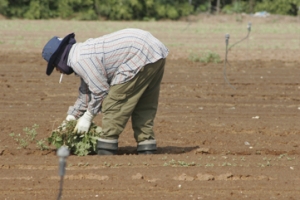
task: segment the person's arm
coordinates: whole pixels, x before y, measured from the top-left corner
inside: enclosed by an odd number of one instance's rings
[[[78,120],[73,132],[80,133],[84,134],[82,133],[88,132],[88,131],[93,120],[97,113],[101,111],[101,106],[103,99],[106,95],[106,93],[101,93],[100,95],[92,93],[91,96],[91,100],[89,103],[89,105],[86,111]]]
[[[69,107],[68,113],[67,111],[68,116],[73,116],[77,119],[81,117],[86,111],[91,98],[91,92],[88,87],[88,85],[84,82],[82,78],[80,78],[81,82],[80,84],[78,97],[74,105]]]
[[[106,92],[96,93],[91,93],[91,100],[89,102],[88,106],[88,110],[89,110],[91,114],[95,115],[101,112],[102,104],[102,103],[104,99],[107,95],[108,91],[107,92],[105,91]]]
[[[101,110],[102,101],[108,93],[109,87],[110,87],[107,80],[106,73],[104,67],[100,65],[101,64],[96,65],[88,59],[77,63],[76,68],[76,72],[82,79],[82,80],[86,85],[89,92],[89,100],[87,105],[86,110],[83,115],[79,118],[76,126],[73,132],[81,133],[88,132],[90,126],[93,119]]]

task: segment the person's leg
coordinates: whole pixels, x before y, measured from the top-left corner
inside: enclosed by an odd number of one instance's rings
[[[128,82],[123,84],[111,86],[111,87],[107,96],[104,100],[102,104],[102,110],[101,108],[102,116],[102,132],[98,140],[97,145],[98,155],[113,155],[117,153],[118,147],[118,140],[119,136],[122,132],[134,108],[137,101],[132,98],[128,99],[128,92],[132,90],[136,82],[136,77]]]
[[[126,83],[112,86],[111,87],[107,96],[104,100],[102,104],[102,110],[101,108],[102,116],[102,127],[103,131],[100,137],[103,139],[118,139],[126,124],[139,98],[142,94],[137,93],[133,95],[132,92],[136,84],[138,76],[135,77],[135,78]]]
[[[134,132],[134,136],[137,142],[141,142],[145,140],[151,140],[155,139],[155,136],[153,130],[154,119],[156,115],[158,104],[160,88],[160,84],[163,77],[164,68],[165,60],[160,61],[158,66],[150,66],[145,69],[146,73],[147,73],[146,69],[151,70],[155,70],[152,76],[152,79],[148,86],[139,100],[133,111],[132,116],[132,125]]]
[[[139,154],[153,154],[156,150],[156,144],[155,135],[153,130],[154,122],[158,106],[159,94],[160,90],[160,86],[164,71],[165,59],[157,63],[157,66],[150,66],[146,68],[150,71],[154,71],[156,72],[152,75],[152,79],[147,88],[139,100],[132,114],[132,125],[134,132],[134,136],[138,144],[137,146],[137,150]],[[147,74],[147,70],[145,73]]]
[[[103,140],[100,142],[98,140],[98,144],[101,143],[106,140],[114,140],[118,144],[118,139],[126,124],[133,111],[144,92],[148,87],[152,80],[155,74],[155,70],[144,70],[148,68],[147,64],[132,80],[131,80],[123,84],[117,85],[112,86],[109,91],[108,96],[104,100],[102,104],[102,114],[103,116],[102,121],[102,125],[103,131],[100,137]],[[153,65],[157,66],[157,62],[152,64],[149,64],[149,67]],[[113,146],[117,148],[117,145],[111,145]],[[100,146],[105,146],[101,144]]]

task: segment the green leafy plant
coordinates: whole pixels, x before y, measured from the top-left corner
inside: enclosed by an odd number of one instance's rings
[[[208,50],[209,51],[204,52],[200,59],[200,62],[208,63],[212,62],[215,63],[219,63],[221,61],[220,58],[219,54],[216,53]]]
[[[34,124],[31,129],[27,127],[22,130],[25,132],[25,135],[19,134],[21,133],[17,134],[13,133],[9,134],[15,140],[19,146],[18,149],[22,148],[25,149],[27,148],[29,144],[36,143],[36,146],[40,148],[42,150],[46,150],[50,148],[45,144],[45,139],[38,140],[36,139],[37,133],[36,128],[37,130],[39,126],[36,124]]]
[[[190,53],[188,59],[193,62],[200,62],[200,58],[199,54],[194,53]]]
[[[57,149],[64,145],[68,147],[70,151],[70,153],[80,156],[85,156],[89,154],[93,154],[96,153],[97,147],[97,139],[102,131],[102,128],[92,123],[88,133],[82,134],[78,134],[73,132],[74,129],[76,125],[76,121],[75,120],[73,121],[67,121],[65,122],[55,130],[52,133],[50,137],[48,137],[48,143],[54,145]]]
[[[214,62],[212,63],[217,63],[221,62],[221,60],[219,54],[216,53],[209,50],[207,51],[206,51],[200,55],[195,53],[191,53],[189,56],[189,60],[190,60],[194,62],[198,62],[209,63]]]

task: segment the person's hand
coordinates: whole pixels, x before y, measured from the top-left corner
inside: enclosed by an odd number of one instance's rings
[[[75,116],[71,115],[68,115],[65,120],[64,120],[60,126],[62,129],[63,130],[65,130],[67,122],[71,121],[76,120]]]
[[[87,110],[82,117],[79,118],[73,132],[75,133],[84,134],[82,133],[87,133],[90,127],[92,121],[94,117],[91,113]]]
[[[66,117],[66,121],[71,121],[76,120],[75,116],[71,115],[69,115]]]

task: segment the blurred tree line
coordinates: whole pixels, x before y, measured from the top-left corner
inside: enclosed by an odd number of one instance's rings
[[[266,11],[272,14],[293,15],[298,15],[298,9],[300,5],[300,0],[0,0],[0,14],[8,18],[42,19],[58,18],[63,19],[92,20],[104,19],[105,20],[149,20],[170,19],[175,20],[185,16],[196,14],[203,12],[214,14],[224,13],[228,14],[235,13],[253,13],[257,11]]]

